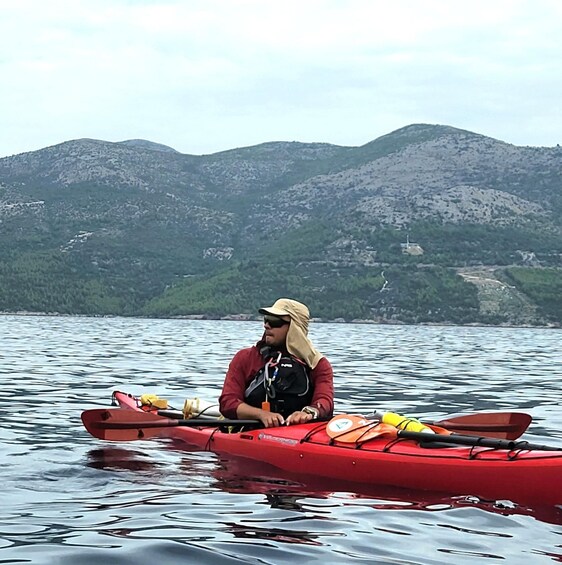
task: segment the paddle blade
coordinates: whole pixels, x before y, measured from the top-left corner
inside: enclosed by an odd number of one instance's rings
[[[439,421],[432,423],[459,434],[466,435],[472,435],[477,434],[487,437],[512,440],[519,438],[527,429],[532,421],[532,417],[526,413],[514,412],[483,412],[474,414],[451,416]]]
[[[149,413],[123,409],[93,409],[84,411],[81,416],[82,421],[86,429],[92,436],[102,440],[115,441],[130,441],[144,439],[160,435],[168,428],[174,425],[174,421]]]
[[[81,414],[82,422],[89,433],[96,438],[111,441],[129,441],[147,439],[164,434],[166,430],[176,427],[196,427],[257,426],[261,425],[259,421],[250,419],[237,419],[233,420],[225,419],[191,418],[186,420],[163,417],[153,413],[119,408],[115,409],[88,409]]]

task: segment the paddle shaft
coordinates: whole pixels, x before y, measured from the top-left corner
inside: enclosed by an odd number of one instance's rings
[[[422,442],[451,443],[449,444],[488,447],[496,449],[504,449],[512,451],[519,450],[562,451],[562,448],[532,443],[524,441],[516,441],[506,440],[484,437],[471,436],[456,434],[445,435],[439,434],[429,434],[421,432],[415,432],[404,430],[397,430],[397,437],[405,439],[411,439]]]
[[[191,419],[169,419],[138,421],[119,421],[113,422],[109,420],[101,422],[97,426],[106,429],[123,429],[146,428],[160,428],[181,426],[194,427],[212,427],[229,426],[252,425],[261,425],[260,420],[240,419],[213,419],[213,420],[197,418]]]
[[[510,434],[514,435],[505,439],[515,439],[521,435],[527,428],[531,421],[531,417],[525,414],[517,413],[509,413],[507,412],[498,414],[507,417],[518,416],[518,423],[509,422],[493,423],[478,421],[478,414],[471,414],[448,417],[442,420],[427,422],[421,422],[427,425],[432,425],[442,427],[455,432],[479,432],[483,434],[498,432],[504,432],[504,435]],[[181,419],[183,415],[182,411],[170,410],[160,410],[156,412],[158,416],[175,419]],[[216,421],[216,416],[206,416],[202,414],[198,417],[200,421]],[[482,414],[481,418],[488,417],[488,414]],[[367,416],[367,419],[373,419],[372,416]]]

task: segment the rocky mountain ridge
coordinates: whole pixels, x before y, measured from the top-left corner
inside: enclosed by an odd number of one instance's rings
[[[3,309],[18,298],[14,285],[29,279],[39,263],[45,262],[45,276],[64,291],[66,278],[56,270],[70,269],[79,285],[98,283],[105,301],[111,295],[115,313],[142,313],[148,305],[175,287],[190,284],[192,289],[246,263],[267,268],[284,265],[280,280],[291,274],[300,277],[303,293],[322,303],[326,276],[342,281],[379,275],[382,268],[392,266],[454,269],[479,265],[528,266],[530,256],[535,267],[560,269],[562,248],[562,148],[516,147],[478,134],[446,126],[415,124],[388,134],[358,148],[319,143],[273,142],[201,156],[182,154],[169,147],[140,139],[114,143],[88,139],[69,141],[37,151],[0,159],[0,257],[5,261],[4,282],[8,287]],[[374,286],[358,308],[366,317],[385,318],[386,312]],[[422,256],[415,258],[403,251],[407,236],[420,245]],[[204,301],[191,297],[186,309],[205,311]],[[226,306],[224,315],[238,313],[247,306]],[[391,306],[393,320],[400,320],[400,308]],[[273,284],[270,292],[288,291],[287,284],[275,290]]]

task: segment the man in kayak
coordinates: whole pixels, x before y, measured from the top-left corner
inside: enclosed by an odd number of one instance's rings
[[[315,349],[308,337],[309,311],[305,305],[292,299],[281,298],[270,307],[259,309],[259,313],[264,315],[264,333],[256,345],[243,349],[236,353],[230,363],[219,400],[221,413],[227,418],[237,419],[258,419],[267,427],[304,423],[319,418],[331,417],[333,410],[333,371],[328,359]]]

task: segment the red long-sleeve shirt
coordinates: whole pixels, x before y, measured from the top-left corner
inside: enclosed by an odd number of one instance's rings
[[[244,401],[245,390],[256,374],[264,365],[264,360],[257,345],[237,351],[230,363],[219,399],[220,411],[225,417],[235,419],[238,406]],[[314,387],[313,397],[310,405],[319,410],[319,417],[327,417],[333,414],[333,373],[332,366],[326,358],[322,357],[310,374],[311,381]]]

